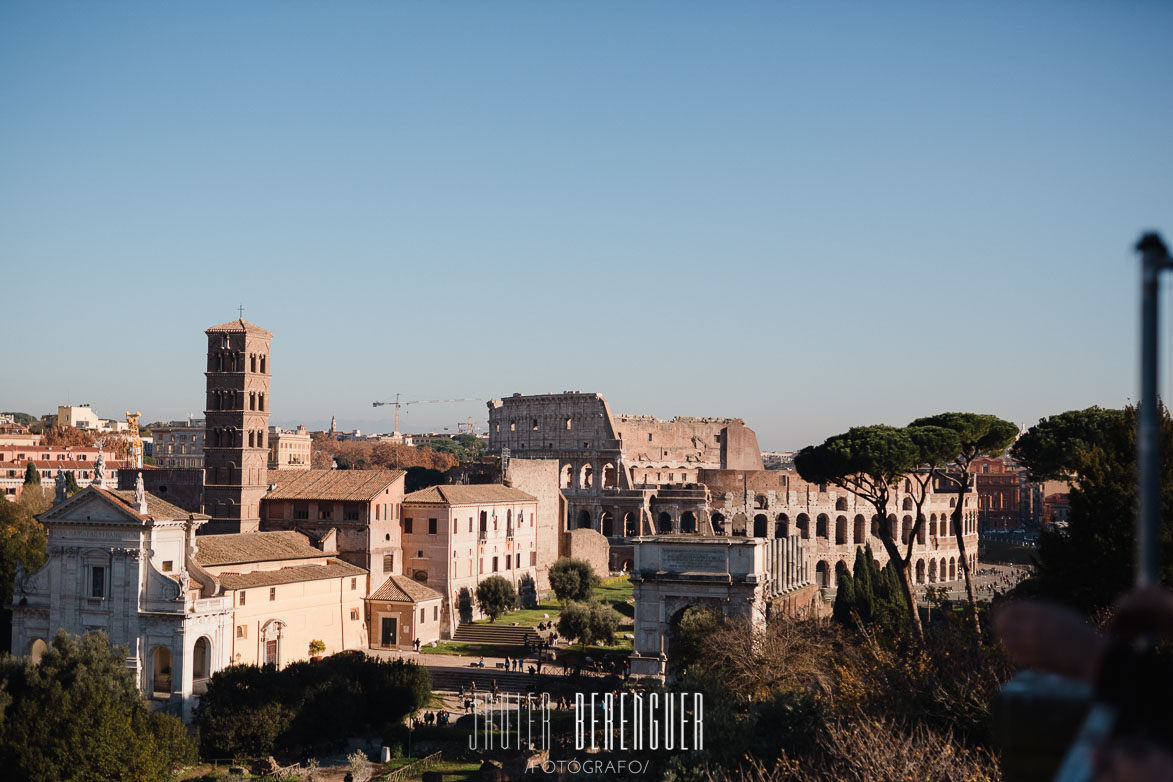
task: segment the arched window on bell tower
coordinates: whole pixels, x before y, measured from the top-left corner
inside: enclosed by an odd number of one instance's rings
[[[265,395],[262,391],[258,395],[258,411],[265,411]]]
[[[256,354],[250,354],[250,372],[256,373],[257,369],[257,358]]]
[[[249,410],[256,410],[256,392],[249,392]]]
[[[262,374],[266,373],[266,356],[261,354],[260,359],[260,373]]]

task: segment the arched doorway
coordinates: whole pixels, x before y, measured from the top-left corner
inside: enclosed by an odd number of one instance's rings
[[[172,691],[172,680],[171,653],[169,648],[162,646],[156,646],[153,650],[151,655],[152,665],[152,697],[159,698],[170,698]]]
[[[816,537],[827,539],[829,536],[829,522],[827,514],[818,514],[816,521]]]
[[[835,533],[835,541],[837,545],[842,545],[847,543],[847,520],[845,516],[838,516],[836,520]]]
[[[805,514],[799,514],[796,518],[796,527],[802,539],[810,539],[810,526],[809,517]]]
[[[949,563],[949,579],[952,581],[957,579],[956,570],[956,559],[951,556]]]
[[[201,694],[206,691],[208,680],[211,674],[211,642],[205,635],[196,640],[193,650],[192,670],[193,682],[193,691],[197,694]]]
[[[864,545],[866,542],[866,537],[867,531],[865,518],[861,515],[856,515],[853,524],[853,543],[857,545]]]
[[[697,516],[691,511],[686,511],[682,514],[680,524],[682,533],[697,533]]]
[[[937,563],[935,559],[930,559],[928,566],[928,583],[937,583]]]
[[[669,513],[665,512],[661,512],[657,518],[657,532],[664,534],[672,532],[672,519]]]
[[[925,571],[926,573],[925,563],[923,559],[917,561],[916,566],[916,583],[921,584],[925,584]]]
[[[847,564],[841,560],[836,563],[835,570],[835,582],[834,586],[837,587],[842,577],[847,571]]]
[[[30,643],[28,655],[33,664],[39,664],[48,647],[46,643],[43,639],[37,638]]]
[[[727,535],[726,525],[725,527],[726,520],[722,513],[713,513],[710,515],[710,519],[715,535]]]
[[[578,515],[577,528],[582,529],[588,529],[592,527],[592,521],[590,512],[584,508]]]
[[[828,565],[826,561],[819,561],[816,566],[816,583],[818,587],[824,588],[828,587],[828,580],[829,576],[828,571]]]
[[[768,517],[764,514],[758,514],[754,516],[753,536],[759,538],[764,538],[768,537]]]
[[[604,511],[601,516],[601,523],[603,535],[609,537],[613,537],[615,533],[614,517],[610,512]]]
[[[272,665],[279,668],[282,664],[283,656],[282,640],[285,623],[279,620],[270,620],[262,629],[262,664],[267,665]]]

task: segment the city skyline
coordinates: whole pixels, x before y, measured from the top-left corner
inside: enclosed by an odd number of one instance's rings
[[[548,6],[528,4],[429,6],[355,3],[329,8],[291,2],[189,7],[9,5],[0,10],[0,92],[9,111],[0,123],[0,251],[6,286],[0,408],[42,415],[69,401],[90,403],[106,418],[141,409],[145,421],[203,415],[205,330],[238,314],[273,332],[273,423],[392,429],[394,418],[372,400],[498,397],[575,389],[605,395],[615,413],[743,417],[766,450],[793,450],[857,424],[895,423],[950,409],[989,412],[1024,425],[1069,408],[1122,405],[1136,396],[1137,258],[1130,247],[1145,229],[1173,233],[1173,161],[1167,151],[1173,55],[1161,36],[1173,20],[1171,6],[1140,2],[1112,4],[822,6],[816,9],[748,3],[735,9],[683,4]],[[408,408],[401,430],[437,431],[488,418],[483,402]]]

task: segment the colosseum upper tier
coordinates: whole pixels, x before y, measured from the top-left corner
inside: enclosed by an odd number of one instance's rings
[[[834,589],[839,574],[852,566],[856,548],[869,543],[882,566],[889,558],[878,536],[880,520],[871,504],[836,486],[809,484],[791,470],[764,470],[756,435],[741,418],[679,417],[666,421],[649,416],[612,414],[605,398],[596,393],[566,392],[559,394],[515,395],[489,402],[490,451],[520,458],[557,460],[569,527],[594,529],[609,539],[611,569],[630,569],[633,559],[632,538],[643,535],[724,535],[805,539],[817,584]],[[935,482],[922,509],[927,521],[913,542],[913,579],[919,583],[949,582],[961,577],[957,544],[950,527],[959,492],[948,482]],[[900,541],[908,544],[916,515],[909,481],[894,490],[887,521]],[[977,566],[977,512],[967,495],[962,515],[965,549],[972,568]]]

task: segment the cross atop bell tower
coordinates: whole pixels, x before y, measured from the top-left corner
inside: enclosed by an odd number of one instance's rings
[[[260,501],[267,487],[270,362],[271,332],[242,319],[206,329],[208,340],[206,423],[204,455],[205,467],[204,510],[214,518],[201,531],[216,533],[257,531],[260,523]]]

